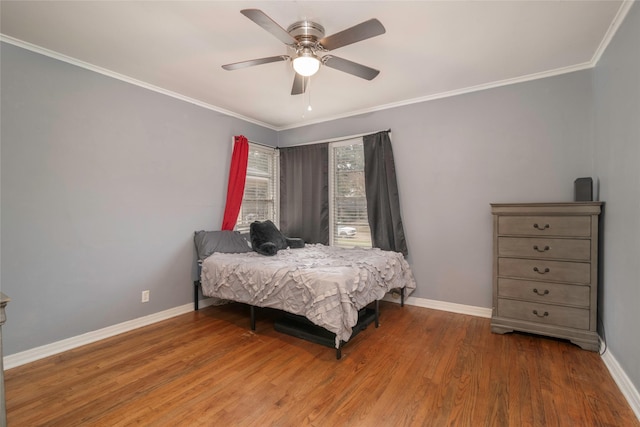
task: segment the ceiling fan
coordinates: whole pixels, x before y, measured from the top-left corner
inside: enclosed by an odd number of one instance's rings
[[[268,63],[291,60],[296,72],[291,93],[293,95],[304,94],[308,85],[310,76],[317,72],[321,64],[353,75],[370,81],[379,74],[378,70],[341,58],[325,53],[344,46],[368,39],[385,33],[385,27],[376,19],[371,19],[327,37],[324,36],[324,28],[319,24],[309,21],[299,21],[292,24],[286,30],[259,9],[243,9],[241,13],[281,41],[291,49],[292,54],[267,57],[223,65],[224,70],[234,70]]]

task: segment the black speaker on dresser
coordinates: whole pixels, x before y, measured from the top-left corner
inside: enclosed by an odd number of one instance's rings
[[[574,181],[574,201],[578,202],[581,201],[593,201],[593,181],[591,177],[586,177],[584,178],[579,178]]]

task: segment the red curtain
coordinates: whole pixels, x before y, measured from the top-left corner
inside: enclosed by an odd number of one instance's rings
[[[236,224],[242,201],[245,186],[249,147],[247,138],[241,135],[235,136],[229,176],[226,204],[222,226],[222,230],[232,230]]]

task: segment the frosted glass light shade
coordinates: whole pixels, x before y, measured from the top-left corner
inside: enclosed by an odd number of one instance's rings
[[[293,59],[293,67],[296,72],[302,76],[308,77],[314,75],[318,71],[320,66],[320,62],[318,58],[313,54],[307,55],[303,53],[299,56]]]

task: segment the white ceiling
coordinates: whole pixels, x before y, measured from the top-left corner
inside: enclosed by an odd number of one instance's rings
[[[596,62],[630,7],[631,2],[613,1],[351,1],[162,1],[4,1],[0,3],[2,40],[25,47],[180,98],[279,130],[374,110],[592,67]],[[332,51],[334,55],[381,70],[380,75],[370,82],[324,66],[313,78],[307,95],[290,96],[294,73],[289,62],[272,63],[234,71],[224,71],[220,65],[252,59],[287,54],[285,44],[239,13],[244,8],[259,8],[285,29],[292,23],[306,18],[324,26],[327,36],[372,18],[378,18],[386,28],[386,34]],[[309,95],[313,111],[306,111]]]

